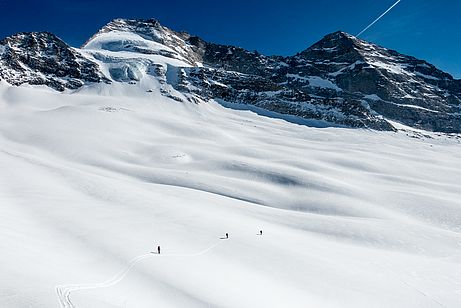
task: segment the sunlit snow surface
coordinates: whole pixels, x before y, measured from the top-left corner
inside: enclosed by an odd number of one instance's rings
[[[80,308],[139,307],[461,307],[461,154],[459,140],[442,136],[412,138],[421,134],[396,133],[338,128],[313,128],[257,115],[251,112],[227,109],[215,103],[180,103],[143,90],[135,97],[132,85],[98,85],[70,95],[39,88],[0,86],[0,307],[76,307]],[[66,285],[74,285],[67,302],[57,295]],[[162,246],[162,255],[150,254],[158,245]],[[126,267],[137,257],[142,258],[130,268]],[[227,241],[219,239],[227,232],[231,235]]]

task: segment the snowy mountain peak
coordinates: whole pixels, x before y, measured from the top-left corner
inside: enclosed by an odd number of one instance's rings
[[[65,88],[74,89],[81,87],[84,83],[91,82],[100,82],[106,80],[99,71],[98,66],[93,62],[82,56],[79,52],[72,48],[52,33],[46,32],[29,32],[25,33],[19,33],[0,40],[0,79],[3,79],[14,85],[19,85],[24,83],[35,84],[44,84],[57,90],[63,91]]]
[[[162,42],[162,37],[161,32],[165,32],[165,31],[157,20],[153,19],[128,19],[118,18],[111,21],[100,29],[100,30],[81,47],[84,48],[96,37],[104,33],[115,32],[130,32],[139,35],[145,39],[153,41],[157,41]]]
[[[140,55],[155,55],[177,60],[182,61],[184,66],[196,65],[201,59],[196,46],[187,41],[192,37],[184,32],[177,32],[163,26],[156,19],[115,19],[102,28],[81,47],[86,50],[103,50],[115,53],[119,52],[130,53],[132,57],[144,57]]]
[[[359,49],[366,45],[375,45],[369,42],[368,42],[346,32],[342,31],[336,31],[326,35],[312,46],[307,49],[318,47],[336,47],[340,48],[353,47]]]
[[[68,46],[63,41],[53,34],[49,32],[22,32],[10,36],[5,38],[0,41],[0,44],[7,46],[11,48],[20,48],[43,49],[52,46],[50,43],[56,44],[62,46]]]
[[[367,63],[369,68],[375,68],[389,73],[398,74],[411,75],[415,72],[419,72],[417,77],[426,78],[427,80],[446,79],[453,80],[453,77],[449,74],[439,70],[431,64],[413,57],[401,54],[396,51],[374,44],[358,38],[345,32],[338,31],[325,36],[319,41],[301,53],[303,57],[319,62],[318,60],[339,64],[346,63],[350,65],[357,61]]]
[[[333,32],[328,34],[324,36],[322,40],[329,41],[338,41],[342,42],[347,41],[354,41],[359,40],[358,38],[346,32],[342,31],[338,30],[340,31]]]
[[[351,35],[341,31],[336,31],[338,32],[331,33],[325,36],[320,40],[299,54],[304,58],[315,61],[326,59],[333,59],[337,62],[344,62],[345,60],[352,61],[356,61],[361,59],[361,55],[357,48],[359,40]]]

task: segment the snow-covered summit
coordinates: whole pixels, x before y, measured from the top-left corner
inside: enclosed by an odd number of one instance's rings
[[[115,52],[119,52],[136,53],[150,55],[158,55],[169,58],[176,59],[190,65],[196,65],[201,59],[196,46],[188,42],[190,35],[184,32],[177,32],[163,26],[156,19],[115,19],[103,27],[81,47],[86,50],[105,50]]]
[[[317,64],[329,62],[329,66],[325,65],[324,70],[334,72],[330,67],[337,65],[355,63],[356,61],[363,62],[375,68],[394,74],[406,74],[410,76],[424,78],[428,81],[441,80],[453,80],[453,77],[449,74],[437,69],[435,66],[423,60],[420,60],[413,57],[401,54],[396,51],[365,41],[347,33],[339,31],[326,35],[326,36],[299,54],[302,57],[315,62]],[[337,72],[338,75],[343,72]]]

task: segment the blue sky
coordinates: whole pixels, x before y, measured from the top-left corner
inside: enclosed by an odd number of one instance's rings
[[[134,18],[156,18],[163,24],[175,30],[183,30],[201,37],[209,41],[240,46],[250,50],[257,50],[265,54],[289,55],[305,49],[328,33],[340,30],[356,35],[397,0],[314,0],[276,0],[256,1],[250,0],[218,1],[133,0],[129,1],[111,0],[82,0],[78,1],[64,0],[24,0],[18,1],[0,0],[0,37],[23,31],[51,31],[73,46],[79,46],[96,31],[111,19],[119,17]],[[378,44],[428,61],[461,79],[461,0],[402,0],[396,7],[360,37]]]

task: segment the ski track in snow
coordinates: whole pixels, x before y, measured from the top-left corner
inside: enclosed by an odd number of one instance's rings
[[[124,268],[111,278],[103,282],[99,283],[77,284],[57,285],[55,288],[61,308],[75,308],[75,307],[70,298],[71,293],[76,291],[89,290],[112,287],[121,281],[130,271],[130,270],[140,262],[149,258],[170,257],[195,257],[204,255],[222,243],[227,238],[221,238],[218,242],[199,252],[191,254],[158,254],[154,252],[147,253],[136,257],[130,260]],[[435,303],[438,307],[447,308],[447,307],[437,300],[399,277],[399,275],[392,270],[383,266],[382,267],[385,271],[391,273],[395,279],[408,288]]]
[[[117,307],[126,300],[131,307],[150,308],[155,301],[157,307],[281,307],[364,308],[385,307],[414,308],[460,307],[461,275],[460,191],[461,159],[458,140],[415,131],[391,133],[339,128],[316,128],[261,116],[253,112],[231,110],[215,103],[183,104],[142,91],[146,96],[129,96],[140,90],[137,86],[118,84],[83,90],[81,94],[59,94],[42,89],[2,86],[0,81],[0,265],[0,306],[9,308],[36,307]],[[238,234],[243,230],[255,231],[264,228],[264,237],[245,236],[228,242],[205,257],[189,258],[205,254],[216,247],[210,234]],[[151,244],[152,237],[168,244],[169,254],[142,254],[130,260],[121,257],[140,253]],[[155,80],[144,79],[146,89],[158,89]],[[199,253],[175,254],[194,250],[198,247],[208,247]],[[67,280],[93,283],[64,284]],[[103,267],[105,275],[98,276]]]
[[[55,288],[58,297],[59,303],[62,308],[75,308],[70,298],[71,293],[77,291],[105,288],[113,286],[120,282],[130,271],[133,267],[143,260],[154,257],[195,257],[200,256],[205,254],[216,247],[222,243],[222,239],[216,243],[205,249],[199,252],[191,254],[161,254],[149,253],[138,256],[130,260],[124,268],[111,278],[103,282],[99,283],[77,284],[57,285]]]

